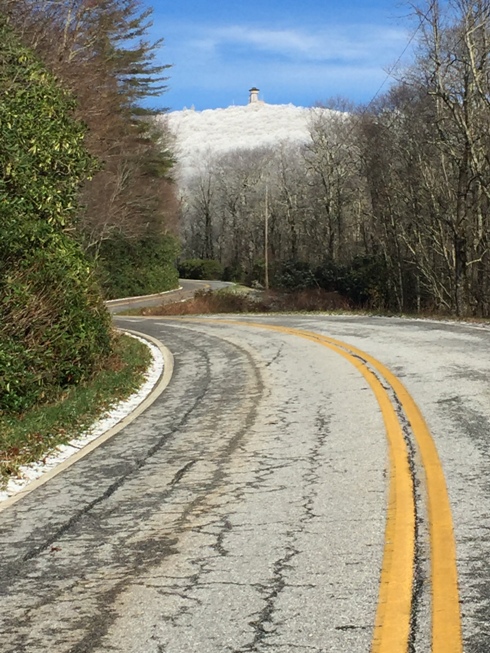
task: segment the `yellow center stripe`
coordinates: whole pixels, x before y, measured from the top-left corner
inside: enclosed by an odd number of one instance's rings
[[[367,380],[377,399],[383,415],[390,451],[390,483],[384,554],[377,614],[371,653],[407,653],[411,610],[415,541],[415,514],[413,488],[406,445],[398,418],[388,395],[379,380],[361,361],[366,361],[393,389],[410,424],[420,455],[425,474],[430,526],[432,601],[432,653],[463,653],[455,545],[451,510],[443,470],[435,445],[424,419],[413,399],[399,379],[381,363],[365,352],[341,341],[312,332],[266,324],[225,320],[216,322],[271,330],[312,340],[335,351],[351,362]]]
[[[377,360],[356,348],[328,338],[327,341],[338,346],[345,347],[354,354],[360,356],[382,375],[395,392],[409,422],[418,447],[425,474],[429,513],[431,560],[432,600],[432,653],[463,653],[455,542],[452,515],[444,474],[435,444],[425,421],[417,405],[405,387],[395,375]]]
[[[389,499],[386,523],[385,542],[377,613],[371,653],[407,653],[409,639],[415,550],[415,513],[413,483],[408,461],[407,448],[399,420],[387,393],[378,379],[360,359],[337,345],[320,336],[300,332],[302,336],[331,349],[345,358],[362,374],[369,384],[378,402],[382,413],[389,445],[390,469]],[[293,335],[300,335],[294,332],[287,331]]]

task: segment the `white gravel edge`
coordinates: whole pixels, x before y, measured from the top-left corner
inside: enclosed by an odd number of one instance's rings
[[[125,331],[125,334],[137,339],[149,348],[153,359],[144,377],[144,381],[139,390],[131,395],[125,400],[118,402],[105,414],[87,430],[67,444],[58,446],[41,461],[24,466],[19,469],[19,476],[9,480],[6,489],[0,491],[0,503],[25,490],[28,485],[41,477],[46,473],[52,470],[111,429],[135,410],[146,398],[151,392],[163,373],[164,365],[163,355],[159,348],[147,340]]]

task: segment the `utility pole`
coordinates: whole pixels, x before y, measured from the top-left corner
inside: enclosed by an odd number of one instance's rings
[[[264,228],[264,250],[265,272],[265,289],[268,290],[269,288],[269,272],[268,249],[268,211],[269,213],[268,204],[268,185],[266,182],[265,199],[265,205]]]

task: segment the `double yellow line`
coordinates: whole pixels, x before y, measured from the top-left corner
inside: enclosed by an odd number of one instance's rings
[[[443,471],[435,445],[421,412],[404,386],[385,366],[368,354],[341,341],[312,332],[260,323],[218,320],[222,323],[266,329],[311,340],[334,351],[349,361],[363,375],[377,398],[384,420],[389,447],[390,471],[389,498],[378,606],[371,653],[408,653],[414,593],[416,514],[414,490],[407,446],[398,415],[381,380],[391,387],[409,423],[422,465],[425,478],[429,521],[432,601],[432,653],[463,653],[455,545],[451,510]]]

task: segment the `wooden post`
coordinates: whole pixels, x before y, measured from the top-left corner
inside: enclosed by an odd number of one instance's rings
[[[265,270],[265,289],[268,290],[269,288],[269,272],[268,249],[268,186],[266,183],[265,200],[265,205],[264,228],[264,248]]]

